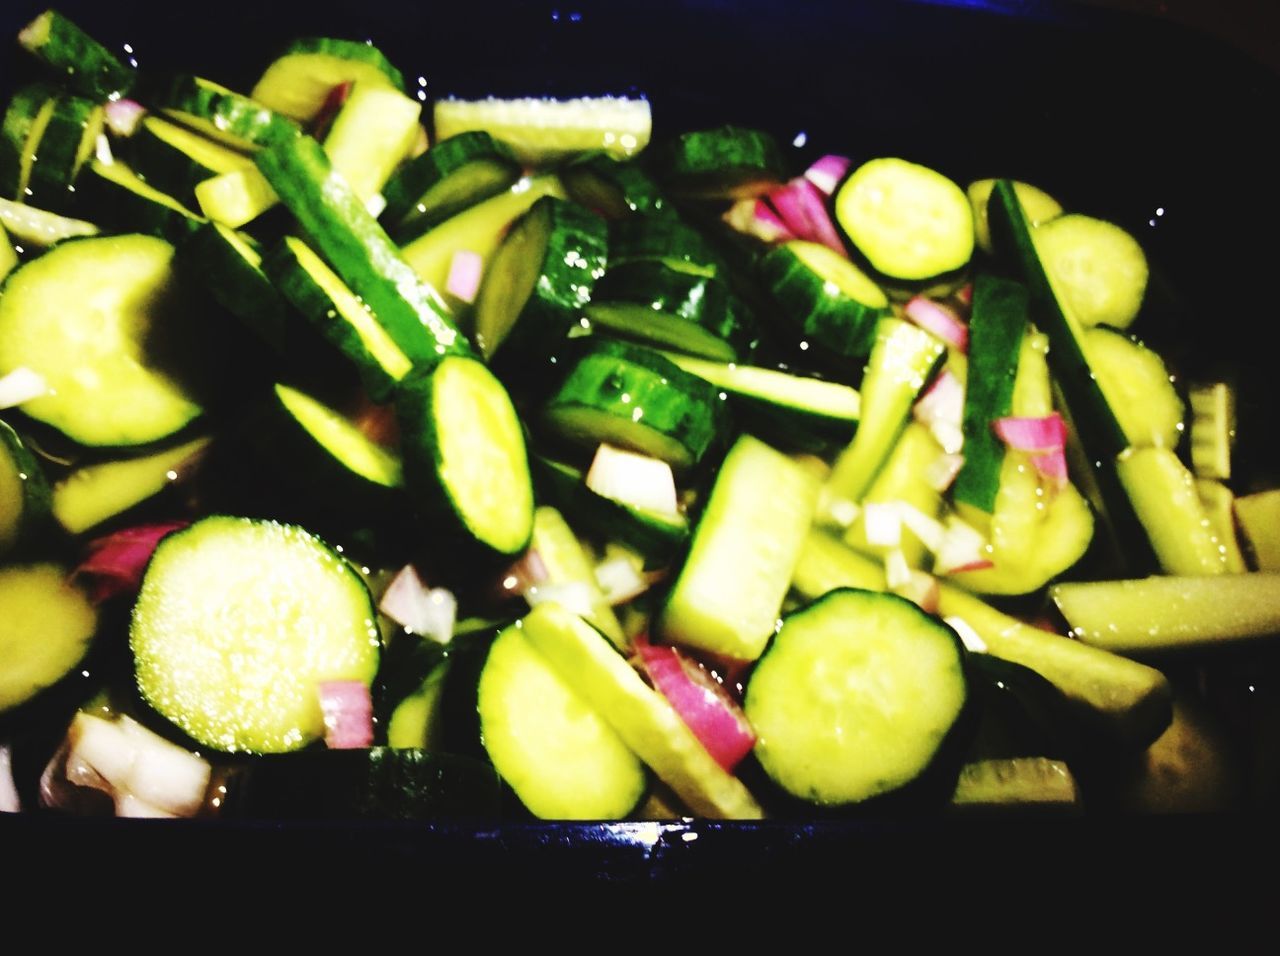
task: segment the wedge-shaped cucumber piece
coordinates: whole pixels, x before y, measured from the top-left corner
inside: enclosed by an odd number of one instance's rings
[[[1034,229],[1031,235],[1037,252],[1076,320],[1084,326],[1106,325],[1119,329],[1127,328],[1139,314],[1148,278],[1148,266],[1142,248],[1132,236],[1116,225],[1079,214],[1062,216]]]
[[[1140,655],[1280,634],[1280,574],[1258,573],[1194,577],[1161,576],[1129,580],[1058,584],[1051,589],[1049,594],[1071,627],[1074,635],[1085,643],[1119,653]]]
[[[18,35],[19,44],[44,64],[54,76],[82,95],[101,101],[116,95],[127,93],[132,87],[136,74],[100,43],[84,32],[79,26],[57,11],[50,9],[36,17]]]
[[[796,462],[750,436],[741,437],[725,459],[697,528],[691,550],[660,617],[659,630],[670,641],[748,662],[759,657],[773,633],[801,547],[813,519],[819,488],[817,479]]]
[[[1154,446],[1176,448],[1182,437],[1187,409],[1173,384],[1168,370],[1158,354],[1124,333],[1108,328],[1087,329],[1081,341],[1090,365],[1131,446],[1140,447]]]
[[[24,703],[59,680],[82,660],[96,631],[97,615],[87,597],[67,580],[67,570],[55,564],[13,565],[0,570],[0,683],[0,713]]]
[[[522,620],[522,631],[527,640],[578,693],[612,726],[619,736],[693,812],[705,817],[735,819],[758,819],[764,814],[742,782],[722,769],[663,696],[648,686],[601,634],[577,616],[552,602],[540,605]]]
[[[514,625],[502,632],[492,645],[480,676],[477,704],[485,748],[498,771],[533,815],[546,819],[600,820],[624,818],[637,804],[647,785],[644,766],[615,730],[575,686],[533,646],[520,626]]]
[[[1148,539],[1164,573],[1189,576],[1223,574],[1227,572],[1226,554],[1217,537],[1197,492],[1194,477],[1170,448],[1163,447],[1132,448],[1117,459],[1117,474],[1147,534]]]
[[[402,75],[377,48],[367,42],[334,38],[308,37],[295,40],[271,63],[251,91],[251,98],[276,112],[302,122],[314,119],[335,87],[345,83],[379,84],[401,89],[405,86]]]
[[[261,103],[204,78],[188,75],[181,75],[173,78],[167,87],[156,91],[153,97],[156,106],[169,116],[211,138],[234,148],[248,151],[285,142],[301,135],[301,129],[294,121],[273,111]]]
[[[132,616],[130,638],[140,693],[156,710],[201,744],[223,751],[271,753],[298,750],[324,733],[318,687],[321,681],[351,680],[371,682],[377,669],[380,641],[370,594],[358,573],[337,553],[298,526],[215,515],[163,538],[150,561]]]
[[[510,188],[520,177],[521,168],[509,147],[481,131],[471,131],[442,141],[415,158],[403,164],[387,182],[384,191],[386,206],[381,218],[397,236],[410,232],[417,234],[475,204]]]
[[[156,336],[174,333],[182,314],[172,291],[172,245],[148,236],[126,235],[70,241],[19,268],[8,278],[0,305],[0,376],[24,365],[44,377],[51,394],[23,404],[24,412],[85,445],[118,446],[146,444],[177,432],[202,412],[180,384],[153,364],[148,351]]]

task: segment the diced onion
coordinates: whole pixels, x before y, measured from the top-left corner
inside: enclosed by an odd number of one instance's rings
[[[727,771],[731,771],[754,746],[755,736],[741,709],[722,686],[700,666],[673,647],[653,644],[638,642],[639,657],[651,681],[716,761]]]
[[[887,503],[870,502],[863,506],[862,513],[867,544],[876,547],[898,548],[901,541],[901,516],[896,504],[891,502]]]
[[[470,250],[460,249],[453,254],[446,283],[446,291],[461,301],[469,304],[474,303],[480,286],[483,269],[483,258],[477,253]]]
[[[985,642],[974,628],[962,618],[955,616],[950,616],[943,619],[946,624],[956,631],[966,649],[971,653],[987,653],[989,649]]]
[[[913,416],[928,428],[947,454],[959,454],[963,445],[963,434],[961,426],[965,394],[964,385],[949,369],[944,369],[916,403],[913,408]]]
[[[967,352],[969,331],[967,325],[949,308],[926,297],[917,295],[908,301],[904,309],[907,319],[961,352]]]
[[[1066,426],[1060,414],[1056,413],[1041,417],[1010,417],[997,420],[992,424],[997,436],[1013,450],[1031,453],[1031,462],[1038,474],[1049,480],[1051,487],[1059,488],[1066,484],[1069,476],[1065,454]]]
[[[964,456],[960,454],[942,452],[925,470],[924,477],[929,487],[940,492],[946,491],[953,484],[965,461]]]
[[[493,596],[500,601],[524,595],[532,588],[549,580],[550,573],[537,550],[531,548],[505,570],[499,578]]]
[[[137,526],[124,529],[90,543],[88,556],[73,570],[72,577],[84,581],[92,601],[99,603],[120,595],[134,594],[138,589],[145,569],[160,540],[167,535],[188,526],[189,522],[180,521]]]
[[[615,606],[626,603],[646,592],[651,586],[650,581],[643,575],[632,560],[623,555],[603,562],[595,567],[594,574],[598,585],[610,605]]]
[[[370,747],[373,742],[373,726],[372,705],[369,686],[362,681],[351,680],[319,681],[318,691],[325,732],[326,746],[331,749],[357,749]]]
[[[415,567],[411,564],[402,568],[385,591],[379,605],[382,612],[409,631],[445,645],[452,640],[457,611],[457,602],[452,592],[442,588],[428,588],[418,575]]]
[[[587,487],[604,497],[639,508],[670,515],[678,515],[678,502],[674,477],[668,462],[602,443],[598,448],[585,480]]]
[[[14,369],[6,375],[0,378],[0,409],[15,407],[48,394],[49,390],[45,378],[32,369],[23,366]]]
[[[930,552],[936,554],[942,544],[946,532],[942,523],[909,503],[900,501],[896,503],[902,523],[911,531]]]
[[[9,744],[0,745],[0,812],[6,812],[15,813],[21,810],[19,797],[12,773],[12,756]]]
[[[840,182],[847,174],[852,164],[852,160],[848,157],[837,155],[825,155],[813,163],[804,173],[804,178],[814,185],[822,194],[829,197],[833,195]]]
[[[812,182],[802,177],[793,180],[769,193],[768,200],[790,232],[800,239],[822,244],[843,256],[848,256],[844,245],[827,209],[825,197]]]
[[[989,548],[985,537],[970,525],[953,515],[947,520],[946,533],[936,555],[934,569],[937,574],[952,574],[968,571],[986,569],[994,566],[989,556]]]
[[[892,588],[893,592],[910,600],[927,613],[935,614],[939,606],[940,588],[937,579],[933,576],[923,571],[916,569],[911,569],[906,581],[897,587]]]
[[[147,111],[145,107],[136,101],[126,98],[122,98],[105,103],[104,108],[105,126],[116,136],[126,138],[133,135]]]
[[[894,591],[907,585],[911,579],[911,569],[903,552],[899,549],[894,549],[885,555],[884,564],[887,586]]]
[[[775,211],[759,198],[749,197],[737,201],[722,216],[723,221],[736,231],[759,239],[767,243],[787,241],[796,238]]]
[[[531,608],[543,603],[555,603],[581,617],[588,618],[593,617],[595,596],[589,584],[582,580],[562,583],[536,585],[525,592],[524,596]]]

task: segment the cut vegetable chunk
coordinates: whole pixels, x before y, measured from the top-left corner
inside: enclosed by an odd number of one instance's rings
[[[301,131],[296,123],[248,97],[201,77],[182,75],[173,79],[166,88],[157,91],[154,97],[156,105],[168,115],[211,138],[234,148],[247,151],[288,141],[300,135]]]
[[[69,583],[66,569],[54,564],[12,565],[0,571],[0,713],[24,703],[62,678],[84,658],[97,627],[97,615],[84,593]]]
[[[1059,202],[1035,186],[1022,182],[1014,181],[1013,188],[1032,226],[1038,226],[1063,214],[1064,210]],[[973,209],[976,241],[979,247],[989,254],[993,253],[988,216],[988,203],[997,179],[982,179],[970,183],[966,191]]]
[[[1155,446],[1175,448],[1182,437],[1186,409],[1173,384],[1169,372],[1160,356],[1126,334],[1109,328],[1098,327],[1085,330],[1082,343],[1089,365],[1131,445],[1139,447]]]
[[[611,726],[527,640],[521,627],[513,626],[502,632],[492,645],[480,677],[477,703],[485,748],[498,771],[534,815],[547,819],[612,820],[626,816],[638,803],[647,783],[643,765]]]
[[[440,142],[404,165],[391,177],[383,191],[387,204],[381,218],[392,226],[397,235],[406,228],[421,231],[481,201],[508,189],[519,179],[521,167],[509,148],[482,131],[472,131]]]
[[[930,767],[962,713],[968,695],[962,648],[955,632],[908,601],[894,595],[840,588],[785,618],[770,649],[759,662],[746,689],[745,712],[758,737],[756,753],[768,775],[791,795],[822,805],[849,805],[896,790],[917,779]]]
[[[181,385],[149,362],[148,346],[153,337],[171,329],[182,318],[171,288],[173,247],[160,239],[136,235],[85,239],[66,243],[21,267],[8,278],[0,305],[0,376],[24,365],[45,377],[51,394],[24,404],[24,412],[55,427],[82,444],[102,446],[138,445],[165,438],[189,423],[202,412]]]
[[[215,515],[163,539],[152,557],[133,613],[130,634],[140,692],[153,707],[201,744],[223,751],[270,753],[299,749],[324,734],[318,683],[329,679],[371,682],[377,669],[380,642],[371,598],[360,576],[342,557],[300,527]]]
[[[267,69],[251,91],[251,98],[276,112],[303,122],[311,121],[317,116],[334,87],[347,83],[381,84],[403,90],[403,76],[372,43],[334,38],[308,37],[293,41]]]
[[[67,17],[52,8],[39,15],[18,34],[18,41],[22,47],[43,62],[51,72],[78,92],[99,101],[128,92],[135,80],[135,73]]]
[[[0,558],[20,548],[42,530],[42,525],[50,511],[50,489],[39,463],[14,430],[4,422],[0,420]]]
[[[1106,325],[1119,329],[1127,328],[1137,316],[1142,304],[1148,277],[1148,266],[1143,250],[1134,238],[1118,226],[1083,215],[1073,214],[1056,218],[1031,232],[1037,253],[1053,277],[1055,288],[1066,303],[1076,321],[1086,327]]]
[[[765,131],[724,125],[718,128],[685,133],[666,146],[657,158],[663,182],[675,193],[685,196],[703,198],[739,198],[759,195],[782,181],[784,177],[781,149],[773,136]]]

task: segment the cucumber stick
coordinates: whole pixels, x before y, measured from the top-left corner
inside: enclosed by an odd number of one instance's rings
[[[527,98],[505,99],[491,98],[476,100],[440,99],[434,107],[434,124],[437,137],[442,140],[473,130],[483,131],[509,145],[521,161],[530,165],[544,165],[576,153],[600,150],[618,158],[626,158],[642,150],[649,143],[652,121],[649,103],[645,99],[622,97],[589,97],[561,100]]]
[[[43,62],[51,74],[82,95],[100,101],[130,92],[136,73],[65,16],[55,10],[47,10],[28,24],[18,35],[18,42],[27,51]]]
[[[773,633],[801,546],[814,516],[819,488],[818,479],[796,462],[750,436],[740,437],[721,466],[686,560],[659,619],[659,631],[672,642],[748,662],[759,657]]]

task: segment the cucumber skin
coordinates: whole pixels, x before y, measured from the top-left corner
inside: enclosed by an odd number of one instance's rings
[[[109,99],[114,95],[128,95],[137,79],[134,70],[126,66],[97,41],[87,34],[73,22],[55,10],[48,10],[34,21],[18,36],[21,44],[74,91],[99,102]],[[47,35],[43,43],[37,45],[24,37],[28,30],[35,28],[46,16],[48,25]]]
[[[18,472],[26,476],[23,480],[22,512],[15,536],[7,546],[0,540],[0,560],[11,554],[25,554],[38,546],[47,531],[51,515],[52,489],[36,457],[26,448],[18,434],[4,421],[0,419],[0,450],[6,452]]]
[[[89,213],[89,218],[105,228],[123,232],[138,232],[156,236],[178,246],[199,229],[207,221],[189,210],[183,212],[152,200],[98,174],[96,162],[91,162],[80,178],[77,190],[83,209]]]
[[[94,115],[101,108],[94,101],[76,96],[61,96],[58,101],[50,121],[34,151],[40,160],[33,164],[28,188],[29,194],[24,200],[37,207],[56,213],[64,213],[70,208],[75,198],[74,186],[79,172],[77,161],[79,149]]]
[[[474,203],[506,190],[520,177],[520,166],[509,147],[482,131],[469,131],[439,142],[419,156],[403,164],[382,189],[386,204],[380,218],[395,230],[411,224],[423,230],[448,218],[466,207],[448,207],[420,214],[415,209],[416,204],[428,191],[471,162],[482,159],[508,162],[512,169],[511,182],[487,195],[474,197]]]
[[[33,83],[19,89],[10,99],[3,117],[3,125],[0,129],[0,196],[20,202],[19,191],[21,187],[21,167],[34,119],[47,101],[60,95],[58,88],[44,83]]]
[[[287,142],[303,134],[298,124],[243,95],[200,84],[198,76],[178,75],[167,84],[153,93],[151,98],[157,107],[171,115],[173,111],[189,114],[204,120],[215,126],[230,140],[235,140],[241,148],[268,147]]]

